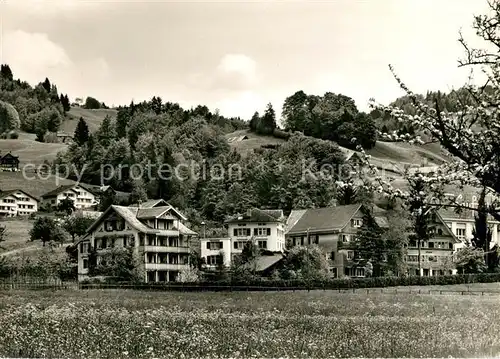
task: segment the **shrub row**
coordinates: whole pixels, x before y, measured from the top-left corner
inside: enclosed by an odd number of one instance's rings
[[[340,289],[373,288],[400,286],[450,285],[455,284],[483,283],[500,282],[500,273],[487,273],[483,274],[476,274],[422,277],[418,276],[396,277],[384,277],[344,279],[313,280],[308,281],[304,280],[274,280],[266,279],[238,280],[232,279],[209,282],[187,283],[156,283],[148,284],[114,283],[114,284],[83,282],[79,286],[83,289],[100,288],[100,289],[121,287],[126,288],[153,290],[188,290],[192,291],[223,290],[283,290],[316,289]]]

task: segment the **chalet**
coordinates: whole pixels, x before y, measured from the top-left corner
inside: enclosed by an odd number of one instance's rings
[[[287,220],[286,233],[287,242],[290,247],[298,246],[317,245],[325,252],[329,266],[329,271],[332,277],[339,277],[343,276],[354,277],[365,277],[365,268],[357,266],[354,262],[354,251],[348,248],[348,244],[353,238],[357,231],[362,225],[362,219],[363,217],[361,204],[299,210],[293,210]],[[375,206],[374,213],[377,223],[382,227],[387,227],[387,221],[383,215],[383,211]]]
[[[20,160],[19,162],[19,158],[20,157],[12,155],[10,152],[2,156],[0,154],[0,168],[1,170],[14,171],[19,171],[19,166]]]
[[[24,191],[19,189],[4,191],[0,192],[0,217],[28,216],[33,213],[37,212],[39,200],[35,197],[28,193]]]
[[[111,205],[89,228],[85,236],[78,244],[78,279],[82,280],[88,277],[89,255],[91,248],[96,248],[98,261],[102,261],[102,256],[109,248],[118,247],[132,247],[140,260],[140,269],[144,275],[144,281],[149,282],[162,282],[175,281],[180,271],[189,268],[190,241],[192,237],[198,235],[183,224],[187,219],[183,214],[163,200],[145,202],[137,206],[123,206]]]
[[[43,205],[48,206],[55,208],[60,204],[63,199],[68,198],[73,200],[76,209],[93,208],[98,204],[98,197],[95,192],[90,190],[83,185],[75,184],[65,185],[60,186],[54,190],[47,193],[41,196]]]
[[[241,254],[244,247],[247,242],[252,241],[262,250],[272,253],[283,253],[285,249],[285,225],[286,219],[282,210],[266,210],[254,208],[249,210],[244,214],[233,216],[226,221],[228,236],[223,238],[204,238],[200,239],[201,245],[201,257],[205,259],[207,267],[215,267],[220,259],[222,252],[223,264],[229,267],[235,256]]]
[[[431,213],[431,219],[432,237],[427,241],[421,241],[419,246],[418,241],[414,240],[410,241],[408,245],[406,260],[408,267],[409,275],[431,276],[449,274],[455,274],[456,270],[453,263],[453,256],[455,249],[459,246],[461,242],[457,236],[453,233],[451,228],[447,224],[440,213],[438,211]]]

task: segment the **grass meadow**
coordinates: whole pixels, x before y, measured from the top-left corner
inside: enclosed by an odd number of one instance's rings
[[[22,291],[0,292],[0,357],[133,358],[270,357],[310,357],[321,358],[344,357],[489,357],[500,355],[500,310],[498,296],[485,296],[339,293],[331,291],[292,292],[184,293],[97,290],[93,291]]]

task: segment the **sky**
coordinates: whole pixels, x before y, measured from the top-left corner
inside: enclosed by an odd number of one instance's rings
[[[9,64],[16,77],[35,85],[48,77],[62,93],[67,93],[71,100],[91,96],[110,105],[125,105],[159,96],[165,101],[177,102],[186,108],[203,104],[225,116],[239,116],[248,120],[255,111],[264,112],[266,104],[271,102],[279,118],[284,99],[300,89],[309,94],[322,95],[326,92],[341,93],[354,99],[359,110],[368,110],[368,100],[372,98],[385,105],[403,94],[388,68],[391,63],[398,74],[415,93],[433,90],[449,91],[467,82],[468,70],[458,68],[457,61],[464,53],[458,41],[460,28],[471,43],[480,45],[471,26],[475,15],[488,13],[486,0],[418,0],[244,1],[179,1],[1,0],[0,5],[0,62]]]

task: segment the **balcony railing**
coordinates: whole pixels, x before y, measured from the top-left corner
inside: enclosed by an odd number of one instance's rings
[[[145,252],[167,253],[189,253],[191,247],[187,246],[162,246],[146,245],[143,247]]]
[[[173,270],[178,271],[189,268],[189,264],[179,264],[159,263],[145,263],[145,269],[148,270]]]

